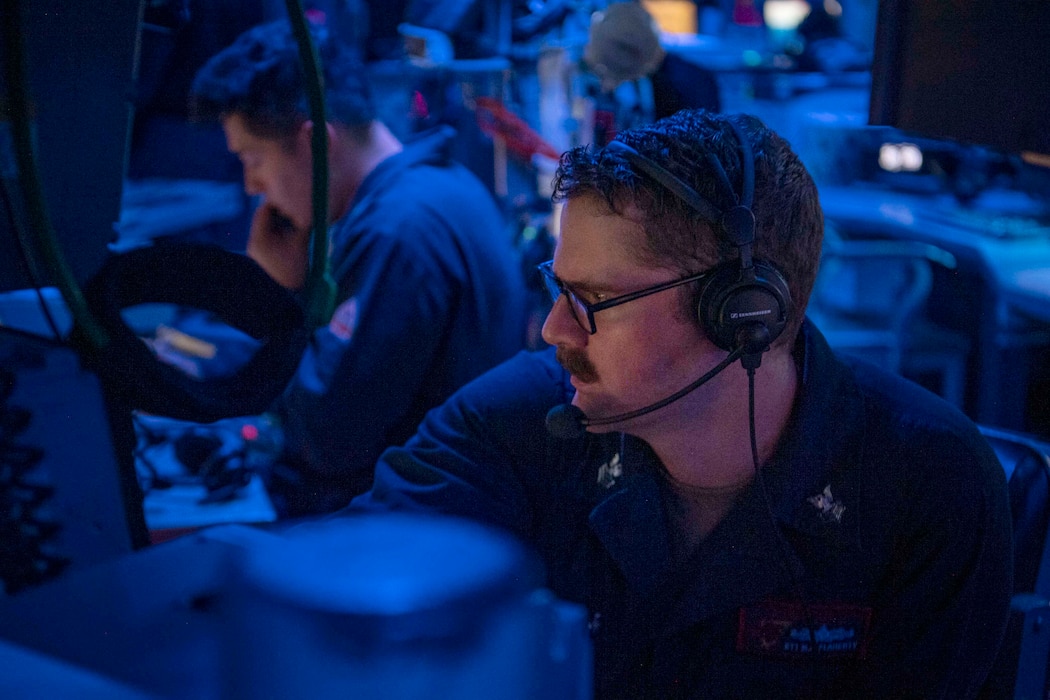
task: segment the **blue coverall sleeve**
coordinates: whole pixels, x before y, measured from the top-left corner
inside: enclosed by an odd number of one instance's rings
[[[286,450],[298,463],[298,468],[325,477],[338,476],[346,491],[330,498],[364,491],[371,481],[373,465],[394,432],[412,432],[405,419],[416,411],[413,401],[418,400],[421,385],[433,370],[434,357],[446,331],[450,309],[459,294],[450,271],[435,269],[434,262],[402,238],[372,237],[347,263],[339,277],[354,280],[353,287],[343,290],[331,324],[315,331],[298,370],[279,406],[286,438]]]
[[[460,390],[447,403],[429,413],[417,433],[403,447],[388,448],[376,466],[373,490],[355,499],[350,511],[401,510],[422,510],[476,519],[528,537],[536,514],[532,504],[543,498],[541,491],[552,484],[554,463],[549,459],[549,448],[543,422],[547,410],[564,399],[555,374],[534,359],[536,354],[526,352],[486,373]]]

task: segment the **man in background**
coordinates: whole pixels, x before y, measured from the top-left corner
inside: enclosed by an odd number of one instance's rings
[[[324,74],[327,125],[316,125],[310,120],[297,45],[286,20],[251,28],[198,72],[192,90],[196,116],[221,120],[229,150],[241,159],[246,193],[258,198],[246,252],[288,290],[302,291],[307,276],[312,220],[312,129],[327,129],[329,177],[330,270],[336,286],[335,310],[328,325],[316,330],[290,386],[274,407],[285,436],[284,456],[267,483],[282,517],[333,511],[370,486],[375,460],[385,447],[398,444],[412,434],[425,412],[448,397],[456,388],[524,346],[526,304],[520,267],[501,213],[487,188],[466,169],[449,157],[455,134],[444,128],[403,141],[377,118],[364,68],[355,55],[322,25],[313,31]]]
[[[583,54],[583,65],[597,78],[598,88],[595,96],[599,110],[607,110],[611,116],[604,122],[598,120],[606,132],[596,136],[595,145],[604,145],[617,131],[669,116],[684,108],[701,108],[716,112],[722,109],[718,83],[712,71],[664,49],[661,44],[659,29],[654,19],[639,2],[615,2],[592,15]],[[634,87],[633,104],[627,109],[618,104],[618,93],[632,83]]]

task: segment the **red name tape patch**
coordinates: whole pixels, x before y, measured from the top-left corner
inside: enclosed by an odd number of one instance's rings
[[[804,603],[797,601],[769,600],[740,608],[736,648],[738,652],[787,657],[807,656],[814,653],[840,659],[848,658],[859,659],[864,657],[872,613],[871,608],[848,603]]]

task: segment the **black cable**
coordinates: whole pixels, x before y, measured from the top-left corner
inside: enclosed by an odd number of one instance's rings
[[[335,286],[329,273],[327,232],[329,178],[327,120],[325,107],[323,75],[316,47],[312,39],[301,0],[286,0],[286,8],[292,30],[298,45],[304,83],[313,127],[311,131],[312,171],[312,209],[311,260],[306,283],[306,314],[308,327],[313,328],[327,324],[334,310]]]
[[[769,493],[765,483],[758,455],[755,413],[755,368],[748,367],[749,407],[749,429],[752,458],[757,481],[764,503],[766,511],[778,542],[778,546],[785,567],[790,578],[793,590],[800,603],[807,628],[807,637],[811,645],[809,659],[815,664],[810,668],[816,668],[816,663],[820,656],[820,649],[816,637],[816,625],[808,595],[791,564],[791,548],[776,520]],[[811,683],[816,683],[816,676],[810,676]]]
[[[151,459],[146,453],[145,449],[137,447],[133,453],[137,467],[141,467],[147,471],[148,475],[144,477],[136,472],[136,475],[139,480],[144,495],[154,490],[165,490],[170,488],[175,484],[172,480],[161,475],[158,469]]]
[[[15,243],[23,269],[32,285],[42,313],[56,341],[61,340],[61,333],[42,292],[43,283],[40,271],[35,265],[29,250],[29,235],[19,218],[15,215],[14,206],[14,199],[11,195],[8,185],[4,179],[0,177],[0,197],[6,212],[10,229],[15,232]]]
[[[253,476],[262,473],[249,463],[250,443],[234,428],[217,425],[206,430],[197,424],[178,424],[167,430],[154,428],[137,413],[132,416],[138,442],[135,449],[136,465],[147,473],[139,477],[143,491],[162,490],[177,486],[203,486],[207,492],[198,503],[203,504],[228,501],[237,496],[239,492],[249,484]],[[149,449],[159,445],[172,445],[174,460],[185,470],[184,474],[163,474],[149,455]],[[185,444],[185,439],[201,438],[203,445]],[[229,444],[231,438],[236,443],[232,449]]]

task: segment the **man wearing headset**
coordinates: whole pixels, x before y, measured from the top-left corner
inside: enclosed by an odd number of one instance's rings
[[[508,529],[532,544],[545,560],[551,591],[589,608],[596,698],[807,698],[974,697],[988,674],[1006,625],[1012,575],[1010,522],[1003,470],[974,424],[940,398],[896,376],[836,357],[804,313],[819,261],[824,221],[814,183],[787,143],[752,117],[695,110],[627,131],[602,150],[574,149],[561,157],[554,197],[564,203],[554,260],[540,268],[555,301],[542,331],[553,349],[521,354],[468,385],[427,417],[411,441],[382,455],[372,490],[354,501],[349,512],[414,508],[471,517]]]
[[[402,442],[413,433],[426,410],[440,403],[462,384],[524,347],[526,300],[519,260],[499,209],[487,188],[451,156],[452,129],[440,128],[403,141],[378,119],[363,66],[352,51],[322,25],[311,27],[324,73],[329,173],[330,269],[336,286],[335,309],[328,325],[316,330],[289,388],[275,406],[285,437],[285,457],[267,484],[285,517],[340,509],[371,484],[373,465],[384,447]],[[242,160],[246,192],[259,198],[246,250],[271,276],[290,290],[301,290],[306,279],[312,219],[312,130],[297,44],[286,20],[250,29],[198,71],[192,90],[198,116],[221,119],[229,149]]]

